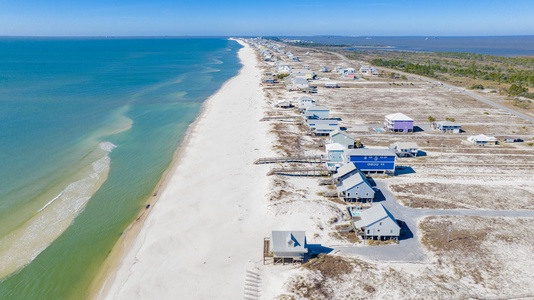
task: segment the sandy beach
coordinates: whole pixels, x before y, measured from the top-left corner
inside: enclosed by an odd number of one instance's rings
[[[269,216],[264,198],[268,192],[269,184],[266,167],[253,165],[255,158],[269,155],[270,147],[267,124],[257,122],[262,116],[263,95],[259,83],[260,70],[256,67],[257,59],[253,50],[247,45],[239,51],[239,57],[243,64],[241,71],[208,100],[203,113],[192,129],[188,138],[182,147],[179,161],[170,172],[156,204],[151,207],[145,222],[130,248],[126,249],[117,271],[107,279],[100,298],[105,299],[185,299],[237,299],[243,297],[243,289],[246,271],[262,261],[262,237],[269,235],[274,218]]]

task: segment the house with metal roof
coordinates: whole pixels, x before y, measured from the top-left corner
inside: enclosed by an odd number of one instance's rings
[[[338,143],[343,145],[347,148],[353,148],[356,140],[345,132],[338,129],[330,133],[328,143]]]
[[[312,71],[308,69],[293,69],[290,71],[293,76],[303,78],[307,80],[312,80],[315,76],[315,72]]]
[[[394,151],[398,157],[416,157],[419,151],[419,149],[418,145],[414,142],[397,142],[395,143],[390,145],[390,149]]]
[[[401,113],[397,113],[393,114],[387,115],[385,117],[384,124],[385,128],[390,131],[397,132],[413,132],[413,130],[414,120],[407,116]]]
[[[341,181],[336,186],[338,197],[343,199],[346,201],[368,201],[372,202],[374,198],[375,192],[370,184],[367,179],[361,171],[357,171]]]
[[[305,117],[311,118],[324,119],[329,118],[330,110],[328,107],[322,106],[309,106],[308,108],[307,106],[305,113]]]
[[[344,164],[339,168],[337,169],[336,173],[332,176],[335,182],[338,183],[342,182],[345,179],[356,173],[360,172],[359,171],[354,163],[346,163],[348,164]]]
[[[396,155],[391,149],[358,148],[356,149],[349,149],[345,151],[344,156],[344,163],[354,163],[359,170],[365,173],[379,173],[394,174],[395,170]]]
[[[315,127],[310,127],[310,132],[317,136],[323,136],[328,135],[333,131],[339,128],[340,127],[336,124],[332,123],[320,123],[322,124],[317,124],[313,126]]]
[[[305,78],[299,77],[295,77],[297,78],[293,78],[293,87],[296,89],[302,89],[309,88],[309,83]]]
[[[471,143],[472,143],[476,145],[481,145],[481,146],[485,145],[489,145],[491,144],[495,145],[499,142],[498,141],[495,137],[491,136],[487,136],[483,134],[479,134],[481,135],[471,136],[470,136],[466,139]]]
[[[394,216],[381,204],[374,204],[371,208],[361,211],[360,216],[361,220],[354,222],[354,227],[357,229],[364,239],[381,239],[386,238],[397,239],[400,235],[400,228]]]
[[[278,262],[282,262],[286,259],[290,259],[291,261],[298,260],[303,261],[304,255],[308,253],[308,250],[306,238],[305,231],[272,231],[271,239],[270,244],[270,251],[274,258],[275,264],[278,260]]]
[[[301,111],[302,111],[308,107],[317,105],[316,104],[316,101],[310,97],[308,96],[302,96],[297,99],[298,106]]]
[[[337,143],[330,143],[325,145],[326,153],[327,157],[326,166],[329,171],[333,172],[335,171],[343,165],[343,155],[346,148],[344,145]]]
[[[444,133],[460,133],[461,127],[462,126],[454,122],[448,121],[441,121],[435,123],[435,127],[436,129],[441,131]]]

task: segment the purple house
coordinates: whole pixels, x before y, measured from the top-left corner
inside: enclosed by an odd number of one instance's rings
[[[385,119],[384,124],[386,129],[390,131],[397,132],[413,132],[413,126],[414,120],[407,116],[401,113],[394,113],[396,114],[392,114],[385,116]]]

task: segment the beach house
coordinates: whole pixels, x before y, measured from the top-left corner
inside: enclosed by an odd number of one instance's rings
[[[301,111],[304,111],[307,107],[314,106],[316,105],[316,101],[310,97],[306,96],[302,96],[297,99],[298,106]]]
[[[337,169],[336,173],[332,176],[336,184],[341,182],[345,179],[358,172],[360,172],[354,163],[348,163],[343,165]]]
[[[344,156],[344,163],[354,163],[356,167],[360,170],[365,173],[377,173],[394,174],[395,170],[396,154],[392,150],[388,149],[357,148],[359,149],[349,149],[345,151]]]
[[[355,144],[355,139],[349,135],[345,132],[340,130],[336,130],[332,132],[331,132],[327,141],[327,143],[337,143],[342,144],[345,148],[349,149],[350,148],[354,148]]]
[[[305,89],[309,88],[309,83],[305,78],[299,77],[295,77],[297,78],[293,78],[293,88],[299,90]]]
[[[328,72],[329,72],[329,68],[326,66],[321,66],[321,72],[325,73]]]
[[[339,85],[335,82],[325,82],[324,85],[325,88],[339,88]]]
[[[276,104],[275,106],[281,108],[292,108],[293,106],[291,102],[290,101],[290,100],[285,99],[283,100],[279,100]]]
[[[315,75],[316,74],[312,71],[308,69],[293,69],[292,68],[291,73],[294,77],[299,77],[303,78],[307,80],[311,80],[314,79]]]
[[[350,202],[357,201],[367,201],[372,202],[375,192],[370,184],[367,179],[361,171],[357,171],[347,177],[340,182],[336,186],[336,190],[338,194],[338,197]]]
[[[371,208],[361,211],[360,215],[361,219],[353,223],[358,232],[364,239],[394,239],[398,239],[401,229],[393,215],[381,204],[374,204]]]
[[[394,151],[397,155],[399,157],[416,157],[419,151],[419,147],[418,146],[415,142],[397,142],[395,143],[390,145],[390,149]]]
[[[364,73],[365,74],[369,72],[370,70],[370,66],[368,65],[362,65],[359,70],[361,74],[362,73]]]
[[[306,238],[305,231],[272,231],[270,243],[270,251],[274,258],[274,263],[285,263],[287,262],[292,263],[296,261],[302,262],[304,258],[305,254],[307,254],[308,250]]]
[[[495,145],[499,142],[498,141],[495,137],[491,136],[487,136],[483,134],[479,134],[481,135],[471,136],[470,135],[467,139],[470,143],[481,146],[488,145]]]
[[[338,143],[331,143],[325,145],[326,155],[327,157],[326,166],[329,171],[333,172],[335,171],[343,165],[343,155],[346,148],[345,146]]]
[[[306,108],[305,113],[305,117],[310,118],[320,119],[324,119],[329,118],[330,109],[328,107],[322,106],[310,106]]]
[[[462,126],[454,122],[448,121],[441,121],[434,124],[436,129],[441,131],[444,133],[460,133],[461,127]]]
[[[384,125],[387,130],[395,132],[413,132],[413,130],[414,120],[407,116],[401,113],[393,113],[395,114],[390,114],[385,116]]]

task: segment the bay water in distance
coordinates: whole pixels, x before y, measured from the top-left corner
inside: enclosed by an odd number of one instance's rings
[[[0,38],[0,299],[86,299],[91,282],[122,232],[135,218],[168,167],[189,126],[199,114],[203,102],[220,88],[224,82],[236,75],[241,66],[237,54],[240,45],[235,41],[213,38],[130,39],[126,38]]]
[[[472,53],[499,56],[534,56],[534,35],[528,36],[318,36],[284,37],[288,39],[294,39],[324,44],[331,45],[346,45],[349,49],[356,50],[366,50],[364,49],[399,51],[426,52],[453,52]]]

